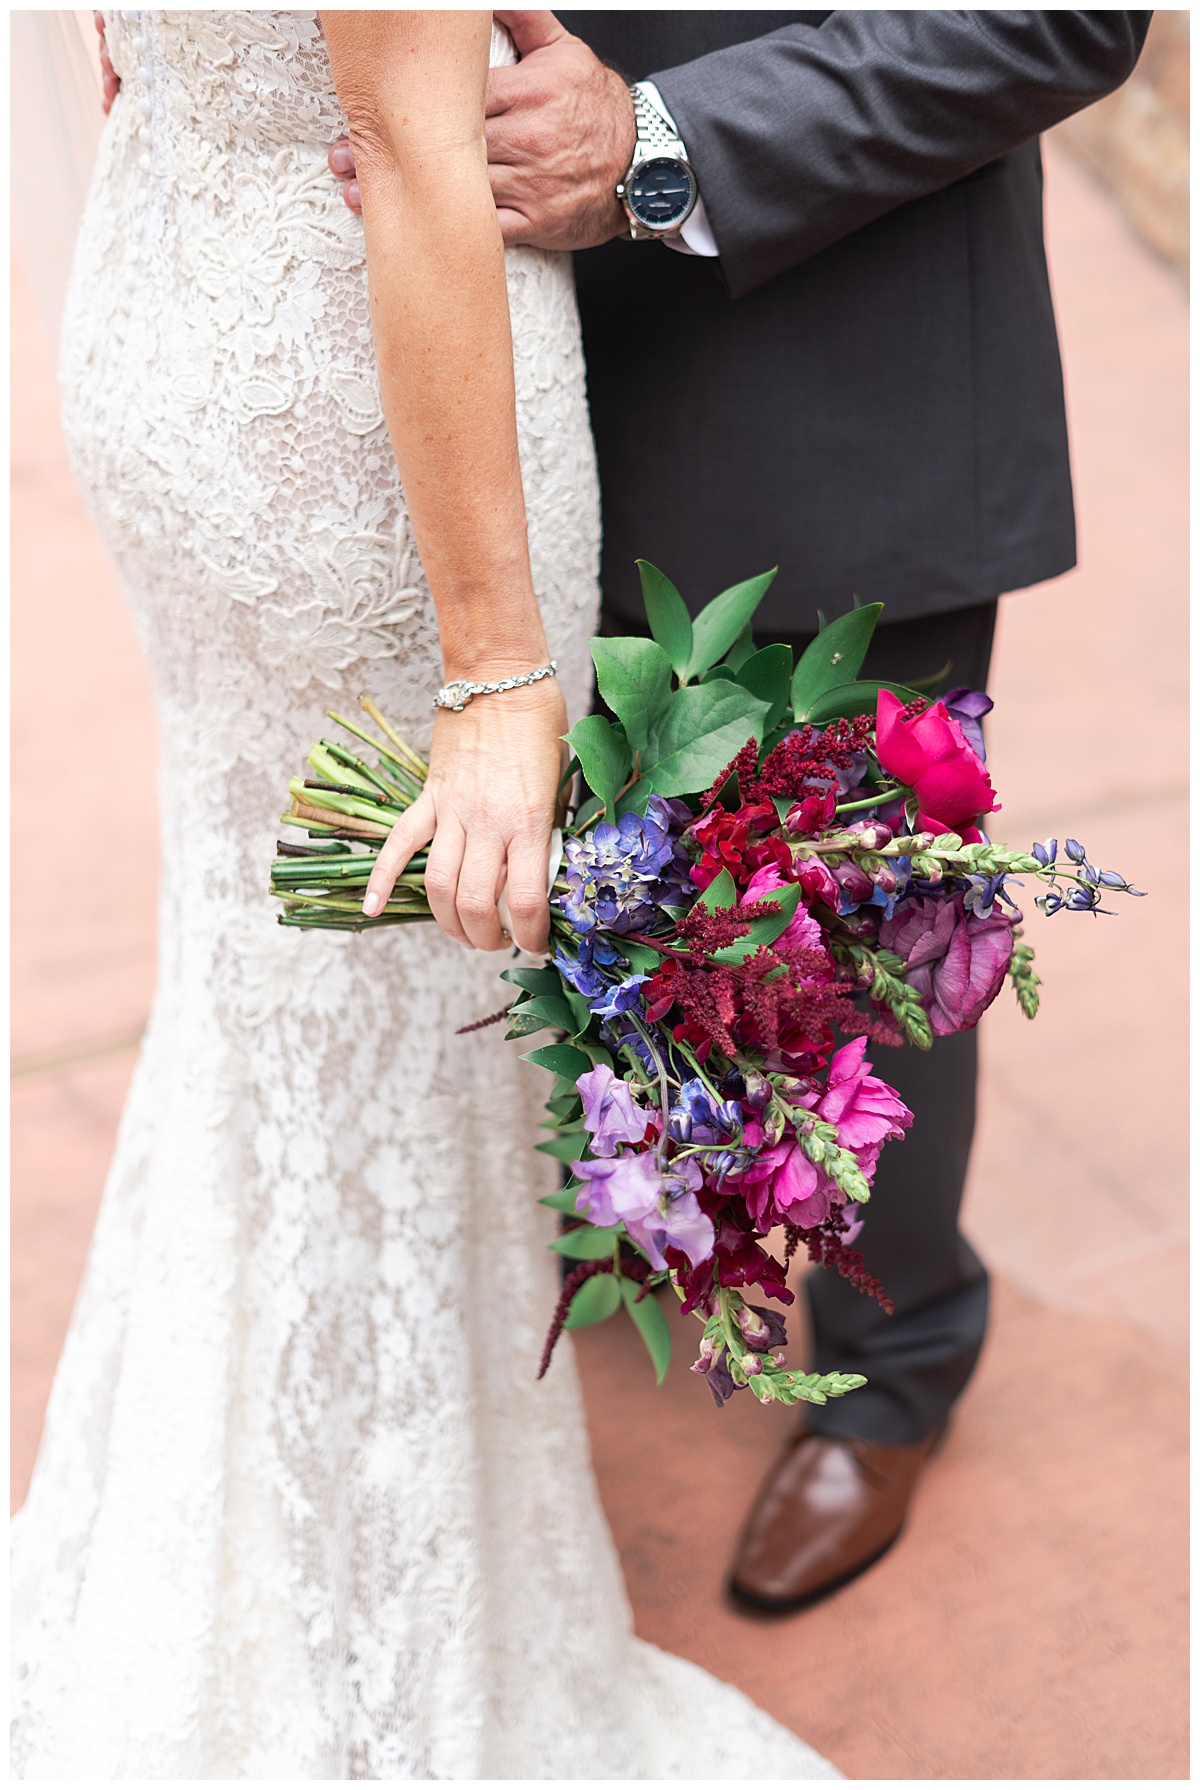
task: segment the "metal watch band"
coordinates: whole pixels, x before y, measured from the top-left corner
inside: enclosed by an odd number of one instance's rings
[[[636,139],[629,171],[617,191],[626,212],[630,240],[659,240],[672,232],[656,231],[645,227],[634,217],[624,196],[629,177],[640,163],[653,157],[666,155],[687,163],[687,156],[684,144],[656,106],[643,91],[639,83],[629,88],[634,110]]]
[[[686,161],[686,152],[682,141],[638,84],[630,88],[633,103],[637,136],[632,165],[655,154],[667,154]]]
[[[433,698],[433,706],[460,711],[477,695],[499,693],[532,684],[557,673],[557,661],[551,661],[548,665],[529,673],[512,678],[480,683],[463,680],[452,680],[440,688]]]

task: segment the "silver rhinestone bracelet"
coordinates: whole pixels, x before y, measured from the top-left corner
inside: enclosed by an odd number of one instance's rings
[[[527,674],[497,681],[480,683],[463,680],[453,680],[441,687],[433,698],[433,706],[460,711],[477,695],[503,692],[532,684],[557,673],[557,661],[551,661],[548,665]]]

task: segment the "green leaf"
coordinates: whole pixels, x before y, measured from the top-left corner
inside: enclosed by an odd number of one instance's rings
[[[600,798],[593,795],[586,798],[580,805],[574,816],[572,826],[577,829],[582,828],[604,812],[604,803]]]
[[[628,778],[632,763],[628,743],[606,718],[597,713],[582,717],[565,737],[579,758],[585,780],[610,814],[615,805],[617,793]]]
[[[537,994],[558,994],[562,992],[562,983],[558,972],[552,969],[515,967],[501,972],[500,978],[524,990]]]
[[[643,777],[653,791],[666,796],[693,794],[706,790],[750,738],[760,738],[768,707],[737,683],[718,682],[676,690],[661,722],[651,731],[642,763]]]
[[[814,699],[804,719],[816,723],[823,723],[840,717],[849,718],[866,713],[875,713],[879,690],[888,689],[905,704],[918,699],[918,692],[910,688],[885,681],[865,680],[832,687]]]
[[[618,948],[635,973],[652,974],[658,969],[662,962],[662,954],[645,946],[622,939]]]
[[[726,655],[724,662],[734,670],[735,674],[739,672],[744,663],[753,656],[756,651],[751,623],[748,623]]]
[[[622,724],[630,746],[637,751],[644,749],[650,728],[661,718],[671,693],[671,664],[663,648],[654,641],[637,637],[599,638],[590,641],[600,695]]]
[[[546,1196],[539,1199],[538,1203],[551,1209],[574,1216],[578,1216],[575,1203],[577,1195],[582,1183],[574,1179],[565,1186]]]
[[[622,1233],[622,1227],[611,1227],[601,1228],[586,1224],[580,1227],[561,1234],[553,1240],[549,1247],[560,1254],[576,1260],[595,1260],[611,1254],[618,1238]]]
[[[704,672],[700,680],[703,684],[715,681],[738,681],[733,669],[728,663],[722,662],[711,666]]]
[[[568,1003],[559,995],[535,995],[522,1004],[516,1017],[522,1019],[528,1017],[541,1019],[543,1023],[572,1034],[577,1029],[575,1017]]]
[[[772,944],[784,931],[795,913],[802,891],[799,884],[792,884],[778,890],[773,890],[766,899],[779,904],[780,914],[752,922],[747,934],[732,943],[713,952],[712,956],[718,961],[729,963],[741,963],[762,946]]]
[[[764,724],[764,731],[768,731],[778,723],[788,706],[793,668],[793,655],[791,647],[781,641],[765,647],[745,660],[738,670],[737,680],[756,697],[770,704]]]
[[[618,819],[630,812],[644,817],[653,790],[644,778],[639,777],[625,792],[619,799],[615,813]]]
[[[620,1288],[621,1297],[630,1316],[640,1333],[654,1365],[657,1384],[661,1384],[668,1368],[671,1352],[671,1338],[669,1325],[653,1295],[648,1294],[639,1301],[638,1296],[642,1290],[641,1285],[622,1276]]]
[[[592,1066],[591,1058],[582,1050],[570,1044],[559,1043],[544,1046],[523,1054],[521,1059],[545,1068],[573,1082],[581,1075],[589,1071]]]
[[[580,1037],[592,1024],[593,1016],[585,998],[575,990],[564,989],[564,998],[572,1013],[573,1023],[568,1029],[576,1039]]]
[[[692,648],[686,674],[689,679],[697,678],[724,655],[744,631],[777,573],[778,567],[769,572],[739,583],[723,592],[711,601],[692,622]]]
[[[570,1163],[582,1157],[588,1134],[581,1130],[550,1138],[534,1147],[538,1151],[566,1163]]]
[[[737,890],[735,882],[728,868],[723,868],[699,897],[695,905],[709,912],[727,909],[737,905]]]
[[[544,1103],[548,1111],[556,1118],[563,1119],[575,1115],[582,1111],[582,1103],[578,1095],[574,1094],[560,1097],[552,1096]]]
[[[584,1282],[574,1296],[564,1325],[565,1329],[579,1329],[607,1320],[617,1311],[621,1303],[621,1296],[614,1274],[596,1273]]]
[[[548,1022],[534,1015],[527,1016],[524,1012],[510,1013],[507,1030],[504,1035],[505,1041],[509,1041],[532,1035],[546,1028]]]
[[[677,676],[683,677],[692,653],[693,640],[692,623],[683,600],[670,580],[647,561],[638,560],[644,606],[651,635],[666,654]]]
[[[792,685],[792,705],[797,723],[810,719],[809,711],[816,698],[838,685],[854,681],[861,667],[883,605],[878,603],[851,611],[826,626],[803,654],[794,674]]]

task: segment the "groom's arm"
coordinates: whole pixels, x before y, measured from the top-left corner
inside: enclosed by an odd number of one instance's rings
[[[651,76],[669,107],[695,169],[730,292],[739,297],[907,201],[949,185],[1116,88],[1133,71],[1151,16],[1149,12],[997,11],[842,11],[835,12],[819,27],[792,25]]]

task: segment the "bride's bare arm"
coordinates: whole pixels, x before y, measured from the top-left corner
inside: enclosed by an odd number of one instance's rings
[[[547,662],[547,648],[530,574],[516,432],[512,349],[501,237],[487,172],[484,105],[492,15],[486,12],[338,11],[321,13],[336,88],[348,121],[361,190],[371,314],[384,408],[418,546],[436,606],[446,677],[488,681],[533,670]],[[460,713],[438,711],[427,790],[382,850],[363,907],[377,912],[411,853],[432,839],[426,882],[435,916],[450,935],[487,950],[503,944],[495,903],[506,878],[516,941],[531,951],[544,947],[549,927],[544,878],[566,718],[557,683],[550,678],[523,689],[477,699]]]

